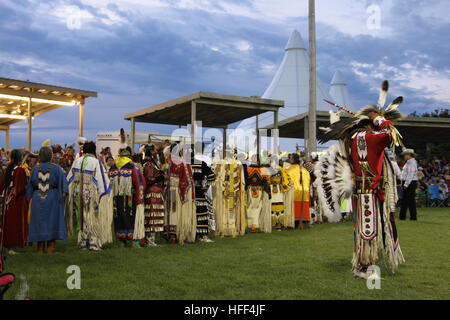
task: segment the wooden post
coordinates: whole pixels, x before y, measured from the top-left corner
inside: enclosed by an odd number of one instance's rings
[[[272,134],[271,132],[271,136],[273,139],[274,146],[273,147],[274,156],[278,156],[279,150],[279,142],[278,123],[278,110],[276,111],[274,111],[274,123],[273,127],[275,131]]]
[[[5,130],[5,149],[7,152],[10,148],[10,127],[8,126]]]
[[[31,92],[31,88],[30,91],[30,96],[28,100],[27,114],[27,118],[28,140],[28,151],[32,152],[32,111],[31,113],[32,107]]]
[[[309,115],[308,113],[309,120],[308,133],[309,131],[308,140],[308,151],[307,156],[309,159],[309,153],[317,151],[316,130],[316,108],[317,104],[316,89],[316,42],[315,19],[315,0],[309,0],[309,48],[310,52],[309,57]]]
[[[84,118],[84,98],[79,101],[79,136],[81,137],[83,136]]]
[[[226,153],[227,137],[227,127],[226,125],[223,129],[223,142],[222,140],[223,144],[223,159],[226,159]]]
[[[196,137],[196,103],[193,99],[193,101],[191,101],[191,143],[193,147],[195,145]]]
[[[260,163],[260,142],[259,125],[259,115],[257,115],[256,118],[256,136],[257,156],[256,154],[257,165],[261,164]]]
[[[131,126],[130,134],[131,136],[131,146],[132,154],[134,154],[135,146],[135,118],[131,118],[130,124]]]

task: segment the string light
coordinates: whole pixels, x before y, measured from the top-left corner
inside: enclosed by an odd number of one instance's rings
[[[44,103],[54,104],[58,105],[71,106],[77,105],[78,103],[77,101],[73,100],[70,102],[61,101],[45,99],[37,98],[31,98],[31,102]],[[4,94],[0,94],[0,98],[11,99],[26,101],[30,100],[29,99],[28,97],[19,96]],[[9,104],[14,103],[11,101],[7,103]]]

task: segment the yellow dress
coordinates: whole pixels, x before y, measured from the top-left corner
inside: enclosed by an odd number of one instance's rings
[[[303,167],[297,164],[295,164],[290,166],[286,169],[286,173],[290,176],[294,184],[294,206],[295,220],[309,221],[310,219],[309,200],[310,202],[310,175],[308,171]]]

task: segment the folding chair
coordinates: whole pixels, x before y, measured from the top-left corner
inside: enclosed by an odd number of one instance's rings
[[[446,207],[446,199],[442,199],[440,194],[439,191],[439,186],[437,185],[432,184],[427,186],[428,196],[428,203],[429,207]]]

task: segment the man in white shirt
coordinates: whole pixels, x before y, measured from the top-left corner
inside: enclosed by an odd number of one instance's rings
[[[403,195],[401,203],[400,220],[406,220],[406,213],[409,207],[411,221],[412,220],[417,220],[416,204],[415,199],[418,180],[417,167],[417,162],[414,158],[415,154],[413,149],[405,149],[402,153],[406,162],[402,170],[401,177],[401,182],[403,190]]]

